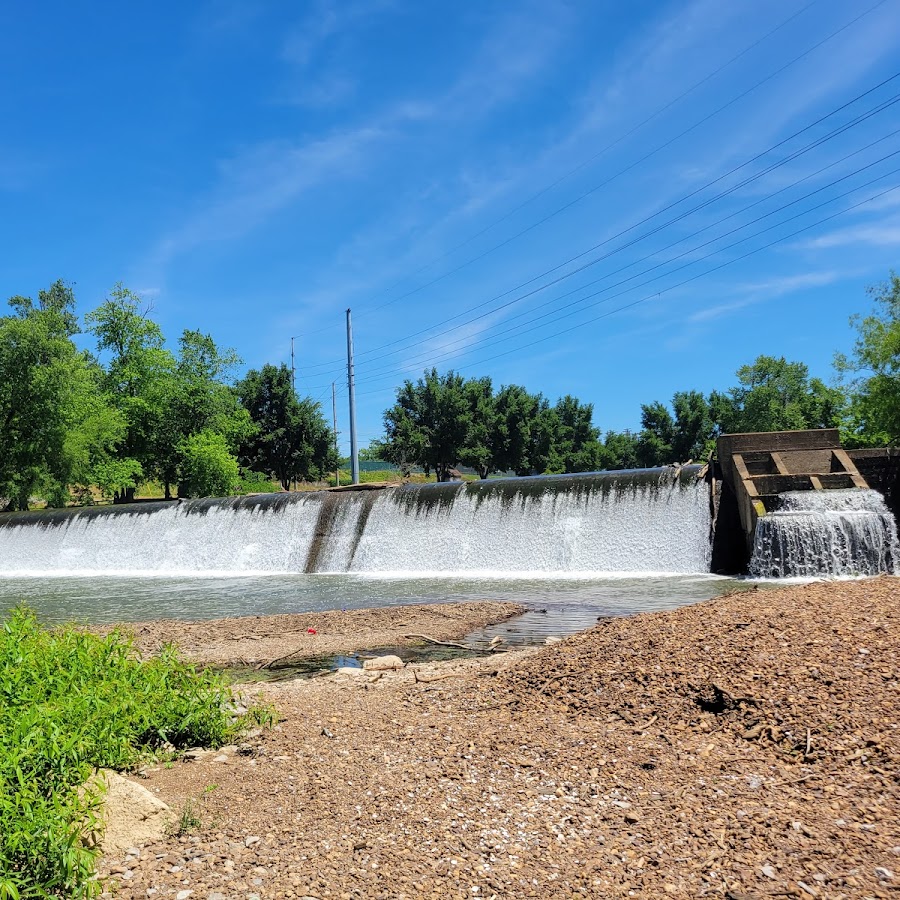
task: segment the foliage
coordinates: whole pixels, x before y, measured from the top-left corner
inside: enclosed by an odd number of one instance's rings
[[[337,455],[334,448],[334,434],[324,418],[320,405],[310,398],[298,399],[293,389],[290,369],[284,364],[278,367],[266,363],[261,370],[251,370],[236,384],[236,394],[255,426],[254,434],[243,441],[240,451],[242,462],[252,469],[270,474],[279,480],[286,491],[294,480],[319,480],[337,465]]]
[[[808,367],[803,363],[789,362],[783,357],[776,358],[763,355],[758,357],[753,364],[744,366],[737,370],[738,385],[725,394],[714,392],[709,396],[712,415],[722,433],[758,432],[829,427],[837,427],[845,404],[841,390],[827,386],[819,379],[809,377]]]
[[[97,826],[98,789],[82,787],[96,768],[130,769],[143,757],[163,747],[220,746],[228,742],[235,732],[226,707],[231,695],[220,677],[183,663],[171,648],[149,661],[140,661],[128,638],[117,633],[101,638],[70,628],[48,631],[41,629],[31,613],[20,607],[0,629],[0,883],[9,897],[87,897],[99,894],[100,884],[91,878],[97,853],[82,839]]]
[[[385,432],[384,453],[386,459],[395,464],[407,475],[412,464],[421,465],[427,474],[434,471],[439,481],[448,481],[450,469],[457,466],[466,447],[471,418],[470,400],[467,396],[463,377],[452,371],[439,375],[436,369],[430,369],[414,384],[408,379],[398,391],[395,405],[384,413]]]
[[[186,436],[176,447],[177,470],[179,478],[179,497],[219,497],[233,495],[241,482],[237,459],[231,454],[225,436],[210,429]]]
[[[134,467],[116,465],[115,455],[124,435],[124,423],[99,390],[97,367],[87,355],[77,350],[70,337],[77,328],[72,291],[59,281],[47,291],[40,291],[38,305],[29,298],[15,297],[8,301],[15,314],[0,318],[0,494],[10,498],[14,508],[27,509],[30,495],[42,492],[52,505],[63,505],[69,498],[69,484],[101,484],[102,489],[134,472]]]
[[[900,276],[891,271],[889,279],[882,284],[871,287],[869,292],[875,303],[875,310],[866,317],[853,316],[850,323],[856,329],[857,337],[851,358],[838,354],[835,361],[838,372],[850,381],[850,403],[843,431],[843,438],[849,446],[879,446],[900,444]]]

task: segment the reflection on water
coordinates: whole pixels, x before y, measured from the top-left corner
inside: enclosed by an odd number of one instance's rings
[[[648,576],[578,579],[373,578],[343,575],[281,575],[242,577],[156,577],[0,578],[0,611],[25,601],[48,624],[75,621],[94,624],[166,618],[197,620],[233,616],[260,615],[470,600],[509,600],[524,604],[529,610],[516,620],[487,628],[472,637],[489,640],[498,633],[508,643],[526,643],[587,628],[599,617],[673,608],[706,599],[749,583],[713,576]]]

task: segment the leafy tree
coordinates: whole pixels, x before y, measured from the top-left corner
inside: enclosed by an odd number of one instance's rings
[[[850,379],[851,392],[848,414],[843,430],[843,438],[850,446],[879,446],[900,444],[900,276],[891,271],[889,279],[882,284],[871,287],[868,292],[875,302],[875,310],[868,316],[853,316],[850,324],[856,329],[857,338],[851,357],[838,355],[835,361],[839,374]]]
[[[42,493],[51,505],[63,505],[70,499],[69,484],[81,484],[87,497],[87,486],[99,483],[103,488],[123,479],[133,467],[116,465],[115,451],[124,434],[124,423],[98,390],[97,369],[88,356],[77,349],[70,338],[77,329],[72,290],[59,280],[47,291],[40,291],[38,303],[24,297],[13,297],[9,302],[15,314],[0,318],[0,492],[16,509],[27,509],[30,496]]]
[[[210,430],[204,430],[189,435],[182,439],[177,448],[179,483],[179,497],[194,497],[227,496],[235,493],[239,484],[240,476],[238,462],[230,450],[227,440],[223,434]]]
[[[414,384],[408,380],[398,389],[396,403],[384,413],[386,458],[406,472],[412,463],[420,464],[427,473],[434,471],[439,481],[448,481],[449,470],[457,465],[467,447],[471,420],[470,398],[467,394],[463,377],[452,371],[439,375],[436,369],[430,369]]]
[[[629,431],[622,432],[608,431],[605,436],[599,455],[599,467],[606,470],[627,469],[632,469],[640,466],[638,455],[639,451],[638,438]]]
[[[520,476],[532,474],[533,441],[538,416],[548,405],[543,396],[530,394],[525,388],[517,385],[509,385],[501,388],[495,398],[495,434],[493,443],[494,467],[496,471],[506,472],[511,471]]]
[[[602,454],[598,438],[600,433],[592,424],[593,404],[584,404],[570,395],[566,395],[552,407],[545,405],[539,411],[533,427],[534,447],[532,454],[532,467],[535,471],[548,474],[593,471],[600,467]]]
[[[121,458],[129,458],[137,462],[146,477],[160,477],[168,484],[171,479],[168,463],[174,452],[172,442],[161,440],[167,410],[172,397],[176,360],[165,347],[162,331],[141,309],[141,297],[119,283],[114,288],[105,302],[85,317],[87,330],[95,336],[100,353],[107,356],[103,388],[125,421],[125,435],[121,447]],[[117,495],[117,499],[129,499],[133,497],[135,485],[131,485]]]
[[[261,370],[251,370],[236,385],[236,393],[256,428],[255,434],[243,440],[240,457],[248,467],[276,477],[286,491],[294,479],[317,480],[337,466],[337,455],[334,449],[334,434],[324,418],[320,405],[310,398],[298,399],[293,391],[290,368],[283,364],[279,368],[266,363]]]
[[[496,453],[495,440],[497,432],[496,405],[491,379],[487,377],[467,380],[463,388],[468,404],[468,419],[469,427],[464,446],[460,452],[460,461],[475,470],[481,479],[486,479],[496,466]]]
[[[672,404],[672,412],[661,402],[642,405],[642,430],[638,439],[638,460],[640,466],[660,466],[699,458],[710,451],[715,434],[709,403],[703,394],[697,391],[683,391],[674,393]]]
[[[763,355],[758,357],[753,364],[741,367],[737,373],[739,383],[726,394],[714,392],[710,395],[711,414],[721,433],[757,432],[833,427],[839,423],[845,401],[842,391],[826,386],[820,379],[810,378],[806,364]]]

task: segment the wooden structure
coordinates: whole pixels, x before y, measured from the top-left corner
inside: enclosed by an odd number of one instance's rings
[[[775,508],[777,495],[787,491],[822,490],[846,488],[867,488],[868,484],[841,445],[837,428],[816,430],[722,435],[717,442],[717,454],[723,477],[736,496],[742,526],[749,548],[752,544],[757,519]]]

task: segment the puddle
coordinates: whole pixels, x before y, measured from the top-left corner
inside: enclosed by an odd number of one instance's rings
[[[258,669],[247,667],[228,668],[224,670],[235,683],[275,682],[322,676],[343,667],[362,667],[366,659],[389,655],[397,656],[406,663],[426,663],[483,656],[479,651],[436,645],[420,646],[388,646],[368,649],[346,654],[305,657],[294,662],[274,668]]]

